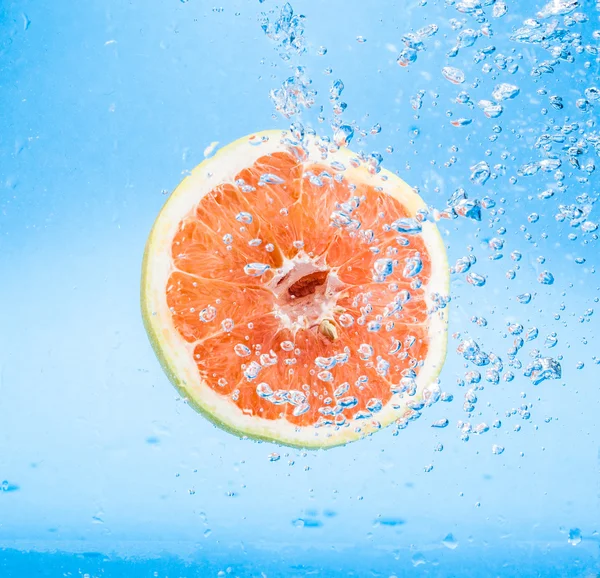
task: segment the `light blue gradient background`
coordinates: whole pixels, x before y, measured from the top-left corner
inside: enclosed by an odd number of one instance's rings
[[[296,0],[294,9],[306,15],[307,53],[301,57],[329,117],[328,86],[337,77],[345,82],[346,120],[355,120],[365,129],[381,122],[382,133],[353,141],[353,148],[384,153],[386,166],[420,189],[426,202],[442,210],[453,190],[463,185],[473,197],[492,196],[507,213],[490,227],[488,210],[481,221],[440,221],[451,263],[472,250],[479,260],[474,270],[489,277],[484,288],[475,288],[453,276],[450,333],[468,334],[506,361],[512,337],[505,337],[507,321],[538,326],[541,335],[519,355],[525,366],[548,332],[557,331],[560,343],[545,355],[562,355],[563,378],[534,387],[520,372],[512,383],[485,384],[472,423],[502,421],[502,427],[462,442],[455,422],[467,418],[461,407],[466,389],[455,385],[466,369],[452,337],[440,383],[456,399],[450,404],[439,403],[394,438],[390,429],[342,449],[307,453],[237,439],[213,427],[180,400],[162,372],[147,341],[139,313],[139,275],[145,239],[166,195],[202,157],[212,140],[224,144],[256,130],[287,127],[290,123],[276,114],[267,93],[291,74],[260,27],[257,14],[277,5],[270,0],[206,0],[43,2],[20,0],[0,5],[0,268],[0,478],[20,487],[18,491],[0,492],[0,548],[112,552],[153,557],[163,552],[185,556],[195,551],[200,562],[224,569],[230,560],[244,559],[258,577],[265,559],[275,568],[269,576],[287,575],[286,564],[312,563],[316,568],[343,558],[361,577],[379,569],[440,575],[463,559],[471,570],[488,559],[500,576],[506,559],[537,559],[552,574],[553,559],[582,572],[600,571],[597,529],[600,521],[599,380],[598,312],[581,324],[579,318],[598,299],[598,243],[588,235],[569,242],[570,227],[553,219],[559,205],[600,186],[595,173],[585,185],[568,176],[569,190],[543,202],[536,197],[554,179],[546,173],[508,184],[520,164],[541,158],[533,145],[548,118],[583,122],[599,118],[597,110],[582,114],[573,104],[587,86],[598,83],[598,64],[587,54],[536,82],[528,75],[534,58],[547,53],[508,41],[508,35],[543,4],[509,1],[509,14],[491,22],[495,33],[447,60],[457,34],[448,24],[449,18],[466,18],[468,28],[477,24],[441,2],[343,1]],[[489,97],[497,82],[517,83],[522,92],[496,121],[453,101],[460,89],[468,90],[474,102]],[[402,34],[432,22],[441,27],[408,70],[396,65]],[[475,49],[494,44],[504,55],[522,53],[518,73],[483,74],[472,58]],[[507,174],[478,187],[469,182],[469,166],[483,160],[507,165]],[[485,242],[506,226],[504,259],[490,262]],[[594,3],[581,1],[590,21],[573,28],[594,44],[590,34],[600,26]],[[540,114],[548,99],[535,93],[542,86],[565,99],[565,110]],[[439,70],[447,64],[464,69],[468,80],[460,88],[444,80]],[[524,254],[515,281],[505,279],[515,248]],[[530,421],[503,415],[523,403],[533,403]],[[420,89],[427,91],[417,120],[408,99]],[[446,111],[474,120],[468,128],[451,127]],[[535,282],[542,269],[552,270],[556,280],[549,288]],[[580,528],[584,540],[575,548],[566,541],[569,528]],[[536,294],[530,305],[519,305],[514,297],[525,290]],[[451,532],[460,545],[448,551],[440,541]],[[317,126],[315,109],[304,120],[326,135],[327,124]],[[445,431],[429,427],[442,416],[451,420]],[[473,314],[488,319],[484,329],[468,321]],[[504,128],[496,142],[488,141],[495,123]],[[395,526],[377,524],[379,517],[405,521]],[[507,448],[501,456],[492,455],[492,443]],[[541,220],[529,225],[526,216],[535,211]],[[320,44],[329,48],[325,57],[315,55]],[[271,463],[268,454],[279,451],[282,460]],[[458,160],[451,168],[443,165],[454,153]]]

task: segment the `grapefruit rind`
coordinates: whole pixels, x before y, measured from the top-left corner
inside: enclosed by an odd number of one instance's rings
[[[193,345],[184,340],[175,327],[166,299],[166,284],[172,271],[171,245],[180,223],[208,192],[221,183],[232,182],[241,170],[253,164],[258,158],[283,149],[281,140],[291,138],[289,131],[269,130],[244,137],[219,150],[214,156],[202,162],[180,184],[171,195],[156,219],[148,239],[143,260],[141,288],[141,304],[143,321],[151,343],[163,369],[182,397],[196,410],[216,425],[237,436],[272,442],[297,448],[314,449],[334,447],[359,439],[389,425],[406,414],[407,406],[395,410],[389,402],[377,415],[377,424],[368,420],[352,423],[347,427],[330,428],[307,426],[299,427],[283,419],[271,420],[247,415],[226,397],[213,390],[202,380],[193,357]],[[377,174],[371,174],[364,166],[354,167],[349,162],[356,155],[344,147],[330,154],[325,162],[314,144],[309,146],[309,158],[321,163],[340,162],[346,166],[345,176],[349,182],[365,182],[382,188],[384,192],[397,198],[413,215],[427,207],[420,196],[399,177],[384,169]],[[430,343],[427,355],[417,377],[417,394],[410,399],[418,402],[423,396],[423,391],[436,381],[445,360],[447,344],[447,306],[429,317],[429,335]],[[432,307],[432,294],[449,295],[449,271],[444,243],[436,225],[428,221],[422,224],[422,237],[429,251],[431,262],[431,275],[425,294],[427,306]]]

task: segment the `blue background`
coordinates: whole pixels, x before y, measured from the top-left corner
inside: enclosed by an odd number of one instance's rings
[[[445,55],[457,40],[449,19],[460,19],[466,28],[481,28],[474,18],[440,2],[296,0],[294,10],[305,15],[306,52],[285,62],[260,27],[259,13],[280,10],[272,0],[206,0],[43,2],[23,0],[0,5],[0,324],[0,482],[0,568],[2,576],[62,575],[65,571],[118,576],[306,575],[343,576],[440,575],[591,575],[600,571],[599,542],[600,498],[598,312],[599,281],[597,236],[554,219],[560,204],[571,205],[582,192],[597,197],[597,171],[586,180],[563,159],[566,189],[543,201],[537,195],[556,182],[552,172],[519,178],[518,167],[544,157],[533,145],[549,123],[579,122],[584,137],[595,132],[598,110],[579,111],[574,102],[599,81],[597,57],[585,51],[538,80],[529,74],[536,61],[550,58],[541,47],[512,42],[508,35],[541,8],[542,2],[509,1],[505,17],[491,18],[491,6],[484,7],[494,33],[448,59]],[[181,401],[161,370],[146,339],[139,312],[139,269],[147,234],[169,191],[200,161],[210,142],[226,143],[254,131],[289,126],[268,97],[299,63],[305,67],[318,93],[316,105],[301,118],[321,134],[332,134],[328,123],[318,123],[319,105],[331,119],[328,89],[334,79],[344,80],[345,117],[367,131],[378,122],[382,133],[354,138],[352,149],[383,153],[385,165],[420,190],[427,203],[442,210],[453,191],[462,185],[472,198],[492,197],[505,214],[484,210],[481,223],[466,219],[439,221],[451,264],[469,253],[478,257],[473,270],[487,278],[485,287],[475,287],[453,274],[449,352],[440,383],[455,401],[437,404],[394,438],[391,429],[346,447],[325,452],[305,452],[239,440],[213,427]],[[541,337],[525,346],[519,357],[526,367],[532,348],[561,360],[562,378],[535,386],[517,369],[515,381],[486,385],[470,419],[463,410],[465,360],[455,352],[460,339],[470,337],[505,361],[514,337],[506,334],[508,322],[538,327]],[[518,85],[520,93],[495,120],[454,101],[460,89],[468,91],[473,101],[488,98],[499,81]],[[403,34],[432,23],[440,27],[408,69],[396,65]],[[582,35],[582,44],[598,45],[599,14],[593,2],[582,0],[578,9],[590,19],[568,29]],[[470,182],[470,166],[482,160],[507,166],[483,186]],[[500,418],[502,426],[462,442],[457,420],[491,424]],[[491,260],[488,241],[505,226],[503,259]],[[443,78],[442,66],[461,67],[468,79],[459,88]],[[513,56],[520,69],[512,75],[493,66],[497,53]],[[472,60],[477,49],[494,45],[497,51],[479,64]],[[408,99],[424,89],[422,110],[413,110]],[[553,286],[535,281],[544,268],[554,273]],[[530,419],[505,413],[530,403]],[[544,348],[544,337],[555,331],[560,342],[552,349]],[[550,108],[548,95],[561,95],[565,109]],[[462,116],[474,120],[469,126],[455,128],[449,121]],[[516,296],[527,291],[534,295],[528,306],[516,302]],[[430,427],[440,417],[451,421],[445,430]],[[486,328],[470,322],[472,316],[486,317]],[[509,259],[515,249],[524,255],[518,264]],[[583,538],[576,546],[568,542],[570,532]],[[492,454],[493,443],[506,448],[502,455]],[[504,274],[519,265],[513,281]],[[581,159],[594,159],[593,147]],[[595,205],[589,219],[598,222]]]

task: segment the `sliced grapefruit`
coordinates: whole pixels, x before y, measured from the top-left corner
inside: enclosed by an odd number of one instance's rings
[[[419,195],[398,177],[345,149],[315,139],[301,145],[288,131],[268,131],[241,138],[198,166],[173,192],[159,215],[149,237],[144,258],[141,293],[144,323],[156,353],[167,375],[188,403],[220,427],[238,435],[304,448],[328,447],[348,443],[397,421],[401,426],[418,415],[420,408],[439,397],[438,375],[445,359],[447,340],[447,301],[449,278],[445,246]]]

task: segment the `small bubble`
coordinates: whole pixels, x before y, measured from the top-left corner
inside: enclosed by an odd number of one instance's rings
[[[217,312],[215,307],[209,305],[201,311],[199,315],[199,317],[200,321],[205,322],[209,322],[214,320],[216,316]]]
[[[354,322],[354,319],[352,315],[345,313],[344,313],[339,316],[339,322],[341,326],[346,328],[352,326]]]
[[[516,97],[520,93],[520,89],[516,86],[511,84],[506,83],[502,83],[497,85],[492,93],[492,98],[497,101],[512,99]]]
[[[238,356],[243,357],[249,356],[251,353],[251,351],[246,345],[239,343],[234,346],[234,351]]]
[[[251,361],[246,367],[243,372],[245,378],[249,381],[255,379],[261,370],[264,368],[255,361]]]
[[[244,273],[248,275],[253,277],[257,277],[263,275],[266,271],[270,269],[270,267],[268,264],[256,263],[250,263],[244,266]]]
[[[472,285],[477,287],[481,287],[485,285],[486,281],[485,277],[473,272],[469,272],[466,276],[466,279],[468,283]]]
[[[240,212],[235,217],[237,221],[246,224],[250,224],[253,222],[253,218],[251,214],[247,212]]]
[[[462,84],[465,80],[465,75],[463,71],[457,68],[448,66],[442,68],[442,75],[449,81],[454,84]]]
[[[293,350],[294,349],[294,345],[293,342],[289,341],[284,341],[280,343],[280,344],[281,349],[288,352]]]
[[[453,550],[457,548],[459,544],[458,542],[451,533],[448,533],[442,541],[442,544],[447,548],[451,550]]]
[[[582,536],[581,531],[579,528],[573,528],[569,530],[568,539],[568,543],[574,546],[580,544],[582,540]]]

